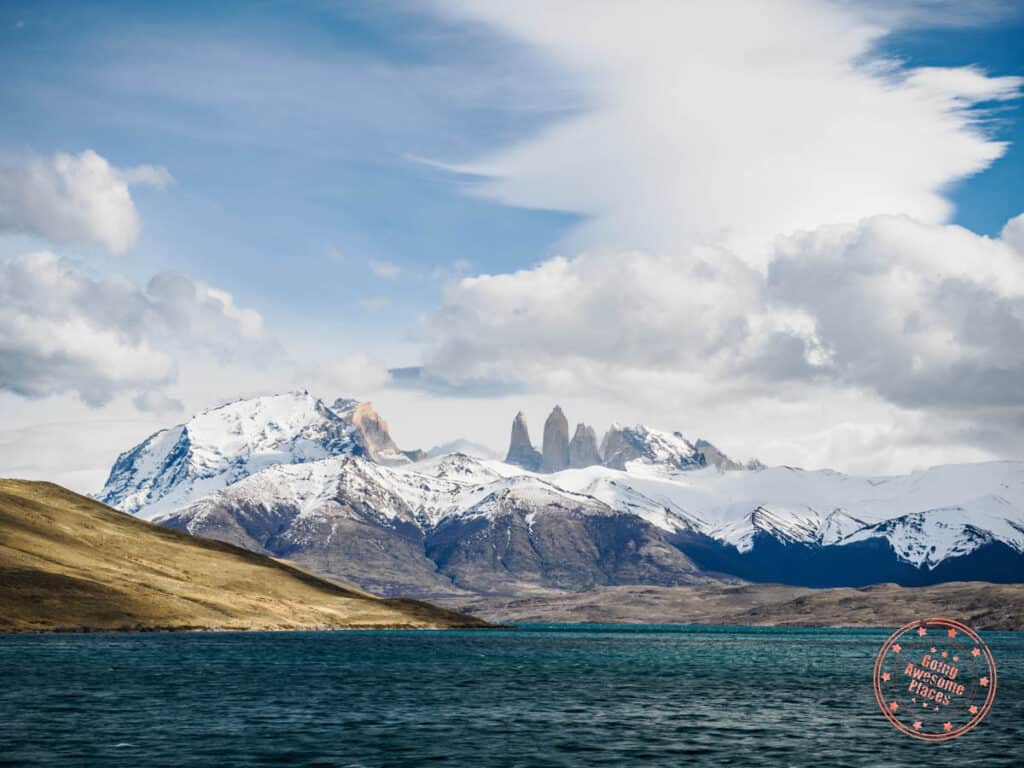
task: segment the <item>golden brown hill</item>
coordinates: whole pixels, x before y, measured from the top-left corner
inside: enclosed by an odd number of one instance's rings
[[[292,565],[219,542],[199,538],[148,523],[50,483],[0,479],[0,631],[189,629],[440,628],[487,625],[482,621],[417,601],[381,599],[359,589],[320,579]]]

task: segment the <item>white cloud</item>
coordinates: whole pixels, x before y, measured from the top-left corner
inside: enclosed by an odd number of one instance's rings
[[[925,457],[960,459],[1024,450],[1020,427],[1024,424],[1024,350],[1024,253],[1007,239],[990,239],[956,226],[924,224],[905,217],[879,216],[852,226],[829,227],[779,240],[765,274],[722,249],[695,247],[678,259],[638,252],[558,258],[517,273],[466,278],[448,287],[442,307],[427,318],[422,337],[427,346],[426,372],[454,383],[495,381],[564,397],[602,397],[601,415],[616,419],[615,406],[629,403],[671,428],[702,429],[704,437],[732,442],[742,454],[806,465],[825,460],[876,472],[917,467]],[[881,440],[887,447],[864,456],[857,452]],[[948,441],[923,444],[941,433]]]
[[[33,234],[54,243],[83,242],[97,243],[116,253],[124,253],[134,245],[140,233],[140,221],[129,189],[133,186],[150,186],[161,189],[173,181],[166,168],[147,165],[119,169],[91,149],[77,155],[60,153],[50,157],[33,156],[0,159],[0,230]]]
[[[401,272],[400,266],[389,261],[381,260],[369,260],[368,265],[371,272],[376,276],[383,279],[393,279],[398,277]]]
[[[0,389],[31,398],[74,392],[90,405],[102,405],[119,393],[135,393],[137,406],[144,409],[169,409],[175,405],[162,391],[176,379],[179,357],[203,352],[222,360],[236,359],[248,351],[258,353],[272,350],[272,343],[263,336],[261,316],[251,310],[236,307],[230,295],[180,274],[159,274],[143,289],[122,277],[93,278],[51,252],[40,252],[0,261]]]
[[[945,222],[952,210],[943,193],[950,183],[986,168],[1006,147],[988,137],[972,106],[978,102],[1016,97],[1024,79],[987,76],[975,68],[906,70],[872,52],[885,29],[862,18],[855,9],[820,0],[762,0],[622,1],[594,5],[583,0],[528,0],[510,5],[449,0],[441,4],[449,13],[481,22],[532,47],[555,68],[574,74],[582,97],[577,112],[524,141],[454,167],[483,176],[474,191],[510,205],[577,212],[586,217],[570,243],[583,247],[677,251],[682,243],[711,240],[761,260],[773,235],[858,220],[877,214],[907,214],[927,223]]]
[[[829,354],[817,370],[840,384],[870,388],[889,401],[912,407],[976,408],[979,404],[1024,409],[1024,346],[1024,253],[1002,239],[991,240],[959,227],[927,225],[902,217],[875,217],[854,227],[828,228],[782,241],[767,278],[767,295],[792,310],[803,311],[813,324],[812,338]]]
[[[1001,234],[1002,240],[1009,244],[1020,254],[1024,254],[1024,212],[1008,221]]]
[[[458,383],[502,382],[562,399],[597,398],[597,420],[639,411],[642,419],[710,438],[743,457],[878,472],[909,469],[929,461],[968,460],[1024,452],[1024,355],[1017,349],[1024,334],[1024,226],[1018,218],[995,240],[946,224],[953,209],[945,195],[951,183],[984,169],[1006,151],[990,137],[980,105],[1018,98],[1024,79],[989,76],[976,67],[908,69],[875,53],[885,22],[920,25],[925,3],[898,15],[878,14],[880,8],[815,0],[610,3],[528,0],[513,7],[447,0],[441,6],[460,18],[478,21],[528,45],[556,71],[572,74],[581,95],[576,111],[524,141],[452,168],[482,176],[470,189],[510,205],[578,212],[583,220],[562,245],[567,254],[518,273],[467,277],[448,287],[442,306],[422,326],[425,379]]]
[[[357,353],[334,359],[321,368],[319,372],[308,377],[307,383],[321,393],[323,398],[344,397],[364,398],[386,386],[391,379],[386,366],[381,362],[361,353]]]
[[[180,413],[185,409],[182,400],[170,397],[164,393],[156,390],[146,390],[137,394],[133,399],[133,403],[139,411],[160,414]]]

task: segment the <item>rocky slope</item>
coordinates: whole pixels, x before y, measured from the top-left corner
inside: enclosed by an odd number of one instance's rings
[[[986,630],[1024,630],[1024,584],[1003,585],[978,582],[955,582],[928,587],[906,588],[887,583],[862,588],[812,589],[774,584],[712,585],[685,587],[629,586],[605,587],[578,593],[559,592],[516,598],[477,596],[446,599],[442,603],[495,622],[562,622],[707,624],[757,626],[809,626],[894,628],[906,622],[908,617],[943,615],[955,616],[974,628]]]
[[[322,573],[351,580],[376,593],[429,596],[475,592],[520,593],[543,588],[584,589],[601,584],[630,583],[684,584],[710,580],[670,540],[668,532],[630,511],[616,510],[594,496],[565,491],[536,476],[509,475],[509,466],[456,454],[410,467],[387,468],[358,457],[337,457],[307,464],[272,467],[156,520],[164,525],[299,562]]]
[[[693,444],[678,432],[668,433],[641,425],[630,427],[613,424],[605,434],[599,449],[594,429],[582,423],[578,424],[571,441],[568,434],[568,421],[560,406],[555,405],[545,422],[541,452],[536,450],[530,441],[525,415],[520,411],[514,419],[506,462],[530,471],[553,473],[569,468],[583,468],[600,464],[623,471],[630,462],[652,463],[684,470],[712,466],[725,470],[738,470],[746,468],[729,457],[708,441],[700,438]],[[760,468],[760,464],[754,460],[747,468]]]
[[[540,453],[534,448],[530,439],[525,415],[521,411],[514,417],[511,433],[509,449],[505,460],[508,464],[515,465],[531,471],[537,471],[541,468],[542,458]]]
[[[197,538],[140,520],[52,484],[0,479],[0,631],[158,629],[296,629],[311,628],[480,626],[481,621],[410,600],[382,600],[350,586],[323,580],[293,566],[230,545]]]
[[[569,445],[568,422],[560,407],[556,405],[545,422],[543,439],[541,471],[546,472],[556,472],[565,469],[569,466]]]
[[[595,431],[591,427],[579,422],[569,446],[569,468],[583,468],[601,463],[601,456],[599,452]]]

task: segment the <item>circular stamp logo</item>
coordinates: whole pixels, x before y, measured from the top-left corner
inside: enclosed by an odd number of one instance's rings
[[[874,667],[873,684],[876,699],[885,717],[900,731],[915,738],[930,741],[945,741],[961,736],[976,727],[991,709],[997,686],[996,667],[990,650],[974,630],[954,620],[938,617],[913,621],[897,629],[886,641],[878,653]]]

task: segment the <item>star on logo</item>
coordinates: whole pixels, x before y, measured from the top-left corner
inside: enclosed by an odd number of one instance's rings
[[[901,647],[899,643],[897,643],[892,646],[891,650],[895,653],[900,653],[901,649]]]
[[[953,638],[957,635],[957,631],[955,629],[951,628],[947,631],[948,637]]]
[[[989,678],[987,677],[984,677],[980,678],[979,683],[981,686],[986,687],[989,685]]]
[[[952,723],[948,721],[943,724],[943,728],[945,732],[949,732],[953,729]]]
[[[926,628],[922,626],[917,631],[918,635],[922,637],[926,635],[928,633],[927,632]]]
[[[981,653],[980,649],[976,647],[974,647],[971,652],[974,657],[978,657]]]
[[[954,655],[953,657],[953,661],[956,662],[960,661],[959,660],[959,656],[958,655]]]
[[[948,652],[946,651],[942,651],[941,656],[943,658],[947,658],[948,656]]]
[[[922,723],[919,721],[915,721],[913,724],[913,728],[918,731],[920,731],[922,727]]]
[[[899,706],[898,702],[894,701],[890,702],[889,707],[890,711],[894,712],[898,710]]]
[[[934,647],[931,647],[930,650],[931,653],[934,653],[938,650]]]
[[[973,715],[979,714],[978,713],[978,707],[975,705],[971,705],[969,708],[969,712]]]
[[[888,682],[890,679],[890,673],[886,672],[882,672],[881,677],[882,681]]]

